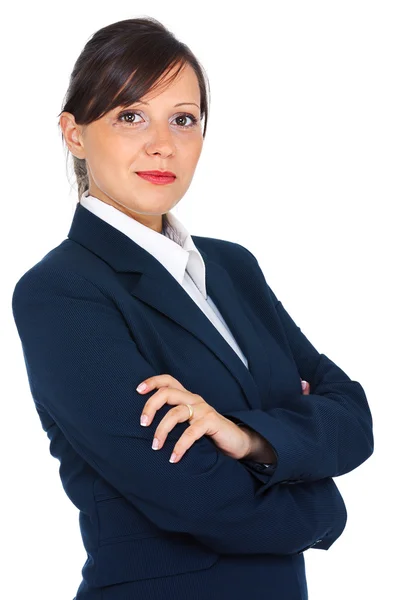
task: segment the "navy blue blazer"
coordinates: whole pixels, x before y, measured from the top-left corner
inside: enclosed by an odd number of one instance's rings
[[[206,264],[206,287],[248,360],[249,370],[192,299],[157,259],[128,237],[77,203],[68,237],[20,277],[13,292],[12,309],[22,347],[32,396],[43,428],[50,440],[50,453],[60,461],[60,476],[65,492],[79,510],[79,525],[87,555],[76,600],[183,599],[220,598],[291,600],[308,598],[303,553],[310,547],[327,550],[343,532],[347,517],[345,504],[333,479],[358,467],[373,453],[372,419],[364,389],[324,354],[320,354],[297,326],[268,285],[254,255],[238,243],[192,235]],[[168,462],[173,446],[188,426],[188,421],[175,426],[160,451],[150,447],[157,425],[171,407],[165,404],[147,429],[140,426],[139,417],[149,394],[139,394],[135,388],[144,378],[168,372],[193,393],[197,393],[227,418],[249,425],[272,443],[278,458],[274,472],[253,462],[227,457],[207,435],[196,441],[177,464]],[[310,395],[302,395],[300,378],[310,382]]]

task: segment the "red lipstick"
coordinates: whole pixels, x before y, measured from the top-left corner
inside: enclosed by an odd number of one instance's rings
[[[165,171],[154,170],[150,171],[140,171],[136,173],[144,179],[152,183],[160,185],[171,183],[176,179],[176,175],[169,171]]]

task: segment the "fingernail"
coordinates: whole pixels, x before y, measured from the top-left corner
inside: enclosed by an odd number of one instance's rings
[[[173,463],[175,460],[177,456],[176,453],[172,453],[170,458],[169,461],[169,462]]]
[[[146,383],[142,383],[135,389],[139,392],[144,391],[147,387]]]
[[[305,390],[307,386],[307,382],[303,380],[302,379],[301,384],[303,391]]]
[[[152,445],[152,449],[157,450],[159,446],[159,442],[157,438],[154,438],[153,441]]]
[[[140,419],[140,424],[144,426],[146,426],[148,423],[148,416],[146,415],[142,415]]]

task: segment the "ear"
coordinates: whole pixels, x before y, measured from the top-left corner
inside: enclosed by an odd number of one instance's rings
[[[59,125],[62,131],[63,137],[71,153],[76,157],[81,159],[85,159],[85,154],[82,135],[82,126],[77,124],[76,124],[74,115],[65,111],[61,113],[59,120]]]

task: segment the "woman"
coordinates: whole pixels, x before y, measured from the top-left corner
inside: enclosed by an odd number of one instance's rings
[[[347,517],[344,502],[332,478],[354,470],[373,453],[372,418],[363,388],[309,342],[267,284],[255,257],[243,245],[223,240],[190,235],[171,211],[188,189],[202,150],[208,115],[206,87],[202,69],[190,50],[154,19],[138,18],[115,23],[100,30],[89,40],[75,64],[60,121],[64,141],[73,156],[79,198],[68,237],[21,277],[13,293],[13,313],[22,345],[31,391],[42,425],[51,441],[51,454],[59,459],[63,488],[79,510],[79,521],[87,558],[75,600],[107,600],[235,598],[294,600],[307,598],[304,552],[311,547],[327,550],[343,532]]]

